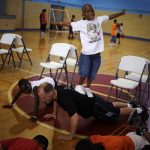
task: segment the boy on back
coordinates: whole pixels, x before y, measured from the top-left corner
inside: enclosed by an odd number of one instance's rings
[[[80,93],[85,95],[86,93],[88,96],[89,97],[93,97],[93,95],[90,89],[90,86],[93,80],[95,80],[96,76],[97,73],[101,63],[101,58],[100,54],[103,50],[104,52],[104,44],[102,28],[101,27],[102,23],[120,16],[125,14],[125,12],[124,10],[118,13],[110,15],[111,16],[100,16],[96,18],[94,10],[91,4],[85,4],[82,8],[82,15],[84,19],[76,22],[58,22],[53,24],[60,25],[67,25],[67,26],[71,25],[73,30],[74,31],[78,31],[80,32],[80,36],[82,47],[82,48],[79,61],[79,73],[80,77],[79,81],[79,85],[76,86],[75,90]],[[83,82],[84,84],[85,79],[87,79],[87,85],[85,89],[83,86]]]

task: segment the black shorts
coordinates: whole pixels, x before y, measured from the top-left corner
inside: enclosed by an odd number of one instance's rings
[[[116,37],[119,38],[121,37],[120,33],[117,33]]]
[[[95,96],[95,104],[94,117],[96,117],[98,119],[103,119],[107,121],[114,121],[119,117],[120,113],[120,108],[114,107],[112,103],[110,102],[105,101],[105,100],[100,97],[96,95]]]
[[[40,24],[40,30],[44,32],[46,31],[46,24]]]

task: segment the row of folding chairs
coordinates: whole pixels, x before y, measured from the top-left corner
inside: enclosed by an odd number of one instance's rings
[[[20,69],[23,60],[29,61],[32,66],[32,62],[29,54],[30,51],[31,53],[32,49],[26,47],[25,43],[22,36],[18,35],[19,34],[10,33],[6,33],[4,34],[3,34],[0,40],[0,51],[1,61],[2,61],[0,69],[2,69],[6,63],[6,61],[9,65],[11,58],[12,60],[12,62],[14,66],[15,69],[16,67],[16,62],[18,61],[15,61],[14,53],[16,53],[19,61],[19,67]],[[27,55],[25,59],[24,54],[26,54]]]
[[[133,94],[132,99],[137,101],[141,104],[144,97],[146,93],[147,97],[148,100],[150,96],[150,62],[148,59],[136,56],[123,56],[118,67],[115,75],[115,79],[114,79],[110,81],[111,85],[111,87],[110,91],[108,95],[108,101],[112,92],[113,87],[117,88],[116,89],[116,99],[121,97],[122,91],[123,90],[127,90],[128,95],[130,91],[135,91]],[[143,87],[144,85],[144,89]],[[121,90],[118,90],[119,89]]]
[[[61,76],[62,76],[62,72],[64,69],[65,76],[67,83],[67,85],[72,85],[75,73],[76,68],[78,65],[78,59],[77,50],[75,46],[70,44],[64,43],[54,43],[51,48],[47,57],[46,62],[42,62],[41,61],[40,66],[43,67],[42,71],[40,75],[40,79],[42,77],[45,70],[46,69],[50,70],[49,71],[49,75],[52,77],[58,82]],[[69,67],[71,66],[73,70],[71,74],[72,74],[69,79],[68,71],[68,67]]]

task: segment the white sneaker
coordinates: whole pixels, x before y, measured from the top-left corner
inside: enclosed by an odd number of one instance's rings
[[[90,88],[86,88],[84,89],[87,95],[87,96],[92,98],[93,96],[93,94]]]
[[[85,95],[85,93],[83,85],[76,85],[75,90],[76,91],[81,94]]]

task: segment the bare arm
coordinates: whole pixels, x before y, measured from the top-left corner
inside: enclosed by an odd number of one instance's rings
[[[47,119],[52,118],[56,119],[56,115],[57,107],[58,105],[56,101],[54,101],[53,108],[53,113],[49,114],[46,114],[44,117]]]
[[[11,103],[12,107],[13,105],[23,93],[20,89],[14,97],[12,102]]]
[[[144,134],[143,134],[148,141],[150,142],[150,133],[148,131],[144,131]]]
[[[69,135],[66,135],[58,137],[58,140],[65,141],[72,140],[73,136],[74,137],[77,127],[78,119],[79,117],[77,113],[75,113],[71,118],[70,125],[71,123],[71,130]]]
[[[121,11],[121,12],[113,14],[109,16],[109,20],[111,20],[125,14],[126,12],[125,8],[124,10]]]
[[[51,24],[61,26],[70,26],[71,24],[71,22],[51,22]]]

